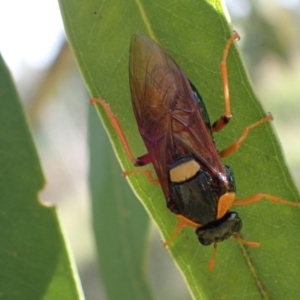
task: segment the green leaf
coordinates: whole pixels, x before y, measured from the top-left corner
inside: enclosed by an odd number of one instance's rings
[[[0,270],[0,298],[9,300],[26,299],[80,299],[80,289],[76,283],[71,264],[57,217],[55,209],[43,206],[38,199],[38,194],[43,187],[45,182],[35,148],[15,89],[8,71],[0,56],[0,166],[0,197],[1,201],[0,216],[0,243],[1,247]]]
[[[179,64],[187,76],[197,87],[205,101],[211,120],[215,120],[223,114],[224,106],[223,93],[219,68],[225,43],[232,33],[219,1],[94,1],[90,0],[86,2],[61,0],[60,2],[68,37],[75,54],[77,61],[92,97],[100,97],[108,102],[121,123],[134,155],[139,156],[145,153],[145,148],[139,135],[130,102],[130,92],[128,82],[128,54],[131,35],[137,32],[144,33],[158,41],[162,46]],[[234,208],[243,219],[244,227],[242,231],[244,239],[261,242],[260,248],[255,249],[242,245],[234,239],[219,244],[215,268],[211,271],[207,271],[207,265],[212,255],[213,247],[204,247],[199,244],[192,229],[184,229],[170,246],[170,251],[176,263],[183,273],[195,299],[295,299],[299,295],[300,287],[295,279],[300,276],[300,265],[299,250],[297,245],[300,209],[290,206],[261,201],[260,203]],[[265,124],[253,130],[238,152],[223,161],[234,169],[237,186],[237,198],[243,198],[261,192],[275,195],[291,201],[299,201],[299,196],[286,167],[278,142],[272,131],[272,124]],[[219,149],[223,149],[240,136],[244,128],[266,115],[255,96],[237,50],[233,46],[230,50],[228,61],[229,81],[233,118],[230,124],[215,137]],[[152,185],[142,175],[132,175],[128,179],[135,192],[152,218],[156,223],[165,239],[169,238],[176,223],[176,216],[167,210],[161,189]],[[99,109],[123,169],[131,170],[132,166],[125,154],[120,142],[102,109]]]
[[[149,219],[145,211],[122,176],[120,167],[116,159],[106,134],[103,127],[99,122],[98,115],[94,111],[90,113],[89,139],[90,151],[90,180],[93,209],[93,220],[99,260],[101,277],[105,285],[106,293],[109,299],[151,299],[144,268],[147,245]]]

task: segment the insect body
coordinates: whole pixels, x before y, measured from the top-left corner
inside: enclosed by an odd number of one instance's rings
[[[230,167],[222,164],[221,157],[229,155],[237,150],[251,129],[265,122],[272,120],[271,114],[246,128],[241,137],[225,150],[219,152],[216,148],[212,133],[222,129],[229,121],[231,117],[226,62],[227,55],[230,45],[240,36],[236,33],[227,41],[221,66],[225,103],[225,113],[212,126],[203,101],[197,90],[189,81],[177,64],[159,45],[149,38],[143,35],[133,35],[131,43],[129,68],[130,84],[133,108],[139,130],[147,149],[148,153],[138,158],[132,155],[125,136],[116,117],[112,113],[107,103],[99,99],[91,99],[92,103],[98,102],[104,107],[123,144],[128,155],[135,166],[142,166],[152,162],[156,173],[158,180],[153,179],[150,171],[143,171],[154,185],[159,183],[165,196],[168,208],[178,216],[179,222],[172,237],[166,244],[170,242],[181,228],[188,225],[196,228],[196,233],[201,244],[206,245],[214,244],[215,248],[218,243],[230,237],[234,237],[252,246],[257,246],[257,243],[245,242],[240,238],[239,233],[242,227],[242,221],[236,212],[229,211],[232,205],[242,205],[257,201],[263,198],[276,202],[299,206],[298,203],[289,202],[267,194],[257,194],[246,199],[235,200],[235,183],[233,173]],[[128,171],[126,175],[138,171]]]
[[[202,225],[197,232],[200,242],[205,245],[220,241],[231,236],[235,232],[240,231],[242,224],[236,213],[227,212],[229,209],[219,211],[218,204],[222,195],[225,201],[229,199],[234,199],[235,188],[232,172],[229,167],[223,166],[212,137],[212,128],[203,102],[197,90],[192,86],[175,61],[163,51],[161,47],[147,37],[140,35],[135,35],[132,39],[130,55],[130,83],[133,107],[139,130],[144,141],[166,199],[168,208],[174,213],[194,222]],[[218,219],[218,224],[214,223]]]

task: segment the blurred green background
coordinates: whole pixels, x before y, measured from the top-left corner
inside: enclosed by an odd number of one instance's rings
[[[89,96],[86,91],[67,42],[62,37],[60,46],[47,66],[37,68],[26,66],[16,79],[18,88],[27,114],[48,183],[41,195],[42,200],[53,203],[54,198],[77,263],[86,299],[105,299],[105,293],[98,272],[95,247],[92,234],[88,185],[88,170],[89,166],[87,142],[87,120],[89,108],[91,114],[96,114],[95,110],[89,106],[87,100]],[[227,0],[226,5],[232,21],[232,28],[238,31],[242,39],[238,44],[258,96],[266,111],[272,111],[274,118],[273,123],[284,151],[288,165],[295,179],[296,183],[300,188],[300,145],[297,131],[300,126],[300,83],[300,2],[296,0],[271,0],[267,1]],[[161,246],[160,237],[152,225],[147,273],[151,278],[152,285],[158,293],[160,299],[191,299],[182,278],[165,249]]]

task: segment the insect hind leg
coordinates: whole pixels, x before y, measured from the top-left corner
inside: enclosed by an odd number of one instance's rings
[[[135,166],[143,166],[148,164],[152,162],[151,159],[150,155],[148,153],[144,155],[137,158],[134,157],[129,146],[128,142],[124,133],[117,117],[112,111],[108,103],[101,99],[93,98],[89,100],[91,104],[96,104],[96,103],[101,105],[105,111],[112,125],[120,139],[121,142],[128,157],[132,162]],[[149,170],[132,170],[130,171],[124,171],[122,172],[123,176],[127,176],[134,173],[144,173],[149,181],[153,184],[156,185],[160,185],[159,181],[152,176],[152,172]]]
[[[134,157],[129,146],[127,139],[123,131],[118,119],[116,115],[114,115],[108,103],[101,99],[92,98],[88,101],[92,104],[96,104],[96,103],[101,105],[105,111],[112,125],[120,139],[121,142],[128,157],[136,167],[140,164],[139,163],[138,159]]]
[[[230,39],[227,42],[224,49],[223,53],[223,57],[220,65],[222,80],[224,97],[225,107],[225,112],[212,126],[212,131],[215,132],[219,131],[225,127],[229,122],[232,116],[231,114],[230,101],[229,86],[228,82],[227,65],[227,58],[229,49],[233,42],[240,39],[240,37],[238,33],[234,31],[234,33]]]

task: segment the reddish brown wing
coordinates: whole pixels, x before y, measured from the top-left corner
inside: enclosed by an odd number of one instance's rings
[[[129,70],[130,68],[130,83],[133,107],[140,133],[142,136],[147,149],[166,197],[168,197],[169,185],[169,167],[180,158],[190,156],[197,160],[203,168],[213,176],[225,176],[223,167],[211,136],[201,115],[198,104],[194,99],[190,85],[187,79],[175,61],[157,44],[149,38],[143,35],[134,35],[131,42]]]

